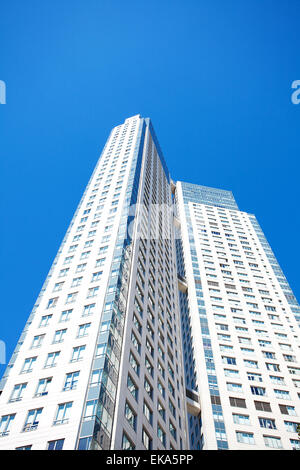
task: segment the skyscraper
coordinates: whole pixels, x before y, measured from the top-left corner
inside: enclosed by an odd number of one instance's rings
[[[180,334],[176,262],[172,208],[171,181],[150,120],[134,116],[112,130],[103,151],[85,191],[1,382],[3,391],[0,400],[0,449],[173,449],[187,448],[185,393]]]
[[[300,421],[299,306],[253,214],[240,211],[231,192],[198,185],[172,181],[150,119],[136,115],[112,130],[1,381],[0,412],[0,449],[77,449],[81,450],[132,449],[287,449],[300,448],[297,426]]]
[[[299,336],[300,308],[254,215],[239,210],[231,192],[192,184],[177,182],[176,187],[176,199],[177,217],[180,221],[181,239],[177,239],[178,266],[179,274],[185,278],[188,288],[186,293],[180,292],[183,344],[187,387],[198,395],[201,405],[201,416],[189,416],[190,447],[196,449],[300,449],[300,442],[297,432],[297,426],[300,421],[300,389]]]

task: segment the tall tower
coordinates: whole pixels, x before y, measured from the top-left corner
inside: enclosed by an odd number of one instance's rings
[[[124,124],[113,129],[84,193],[1,382],[0,413],[0,449],[187,449],[185,389],[181,345],[176,258],[170,177],[150,121],[137,115],[125,120]]]
[[[177,181],[175,194],[179,236],[176,241],[179,274],[189,289],[180,291],[183,344],[187,388],[191,391],[200,406],[201,411],[189,415],[190,449],[300,449],[297,427],[300,422],[300,370],[299,339],[300,308],[278,263],[254,215],[239,210],[231,192]]]

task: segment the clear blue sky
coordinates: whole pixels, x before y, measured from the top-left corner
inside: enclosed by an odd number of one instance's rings
[[[9,359],[111,128],[123,122],[125,118],[138,113],[151,118],[173,178],[209,186],[232,190],[242,210],[255,213],[296,295],[300,299],[299,274],[299,140],[300,106],[291,103],[291,83],[300,78],[300,2],[296,0],[151,0],[13,0],[2,3],[0,22],[1,55],[0,78],[6,82],[8,104],[0,105],[1,193],[1,217],[4,227],[1,232],[1,299],[0,338],[6,342]]]

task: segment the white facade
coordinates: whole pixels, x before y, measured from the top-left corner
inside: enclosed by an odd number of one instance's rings
[[[296,426],[300,423],[299,306],[254,216],[239,210],[230,192],[179,182],[172,182],[150,120],[136,115],[112,130],[0,384],[0,449],[142,449],[291,449],[300,447]]]
[[[50,449],[169,448],[187,448],[186,418],[178,304],[175,248],[171,213],[166,210],[161,219],[157,219],[158,236],[168,232],[166,240],[132,237],[137,231],[136,222],[142,218],[141,202],[172,206],[170,180],[149,119],[143,119],[138,114],[113,129],[78,207],[50,271],[1,382],[0,413],[0,449],[30,448],[34,449]],[[152,227],[155,218],[150,211],[142,220],[145,233]],[[139,391],[138,403],[134,400],[128,384],[129,373]],[[129,360],[129,353],[134,356],[139,366],[139,375],[135,372]],[[143,411],[144,400],[153,413],[149,423]],[[152,398],[143,386],[146,377],[153,390]],[[135,260],[144,256],[143,275]],[[165,411],[163,418],[157,409],[158,399]],[[172,346],[168,345],[169,327],[173,333]],[[153,367],[153,376],[148,376],[147,363]],[[159,397],[158,380],[161,384],[164,397]],[[141,311],[137,311],[134,301],[139,298]],[[172,355],[172,378],[168,370]],[[157,257],[151,257],[156,243]],[[125,397],[131,408],[125,410]],[[170,399],[174,404],[173,414],[169,405]],[[177,409],[178,400],[182,401],[182,409]],[[161,371],[157,370],[157,360],[162,365]],[[172,382],[173,396],[168,387]],[[159,304],[163,305],[163,312],[159,311]],[[150,262],[154,270],[149,269]]]
[[[181,295],[182,326],[187,385],[199,394],[201,405],[201,422],[195,417],[190,418],[191,447],[207,449],[227,448],[232,449],[288,449],[299,448],[300,442],[295,428],[300,421],[300,382],[299,327],[296,319],[299,307],[253,215],[238,210],[231,193],[223,191],[177,182],[176,193],[178,216],[181,222],[182,256],[188,288],[188,296]],[[195,365],[191,369],[191,356]]]

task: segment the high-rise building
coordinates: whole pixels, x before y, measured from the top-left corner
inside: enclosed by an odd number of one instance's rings
[[[202,413],[197,416],[189,416],[190,449],[300,449],[300,442],[296,427],[300,422],[300,374],[299,339],[300,308],[254,215],[239,210],[231,192],[186,183],[176,182],[176,218],[180,220],[181,238],[177,238],[178,270],[188,287],[187,292],[180,292],[183,347],[187,387],[198,395]]]
[[[184,378],[181,346],[175,245],[172,206],[171,180],[150,120],[142,118],[138,115],[128,119],[112,131],[85,191],[1,382],[0,413],[0,449],[186,449],[188,445]]]
[[[297,427],[300,422],[300,391],[299,338],[300,308],[253,214],[240,211],[231,192],[198,185],[172,181],[150,120],[136,115],[113,129],[84,193],[0,384],[0,449],[105,449],[162,449],[300,449]]]

